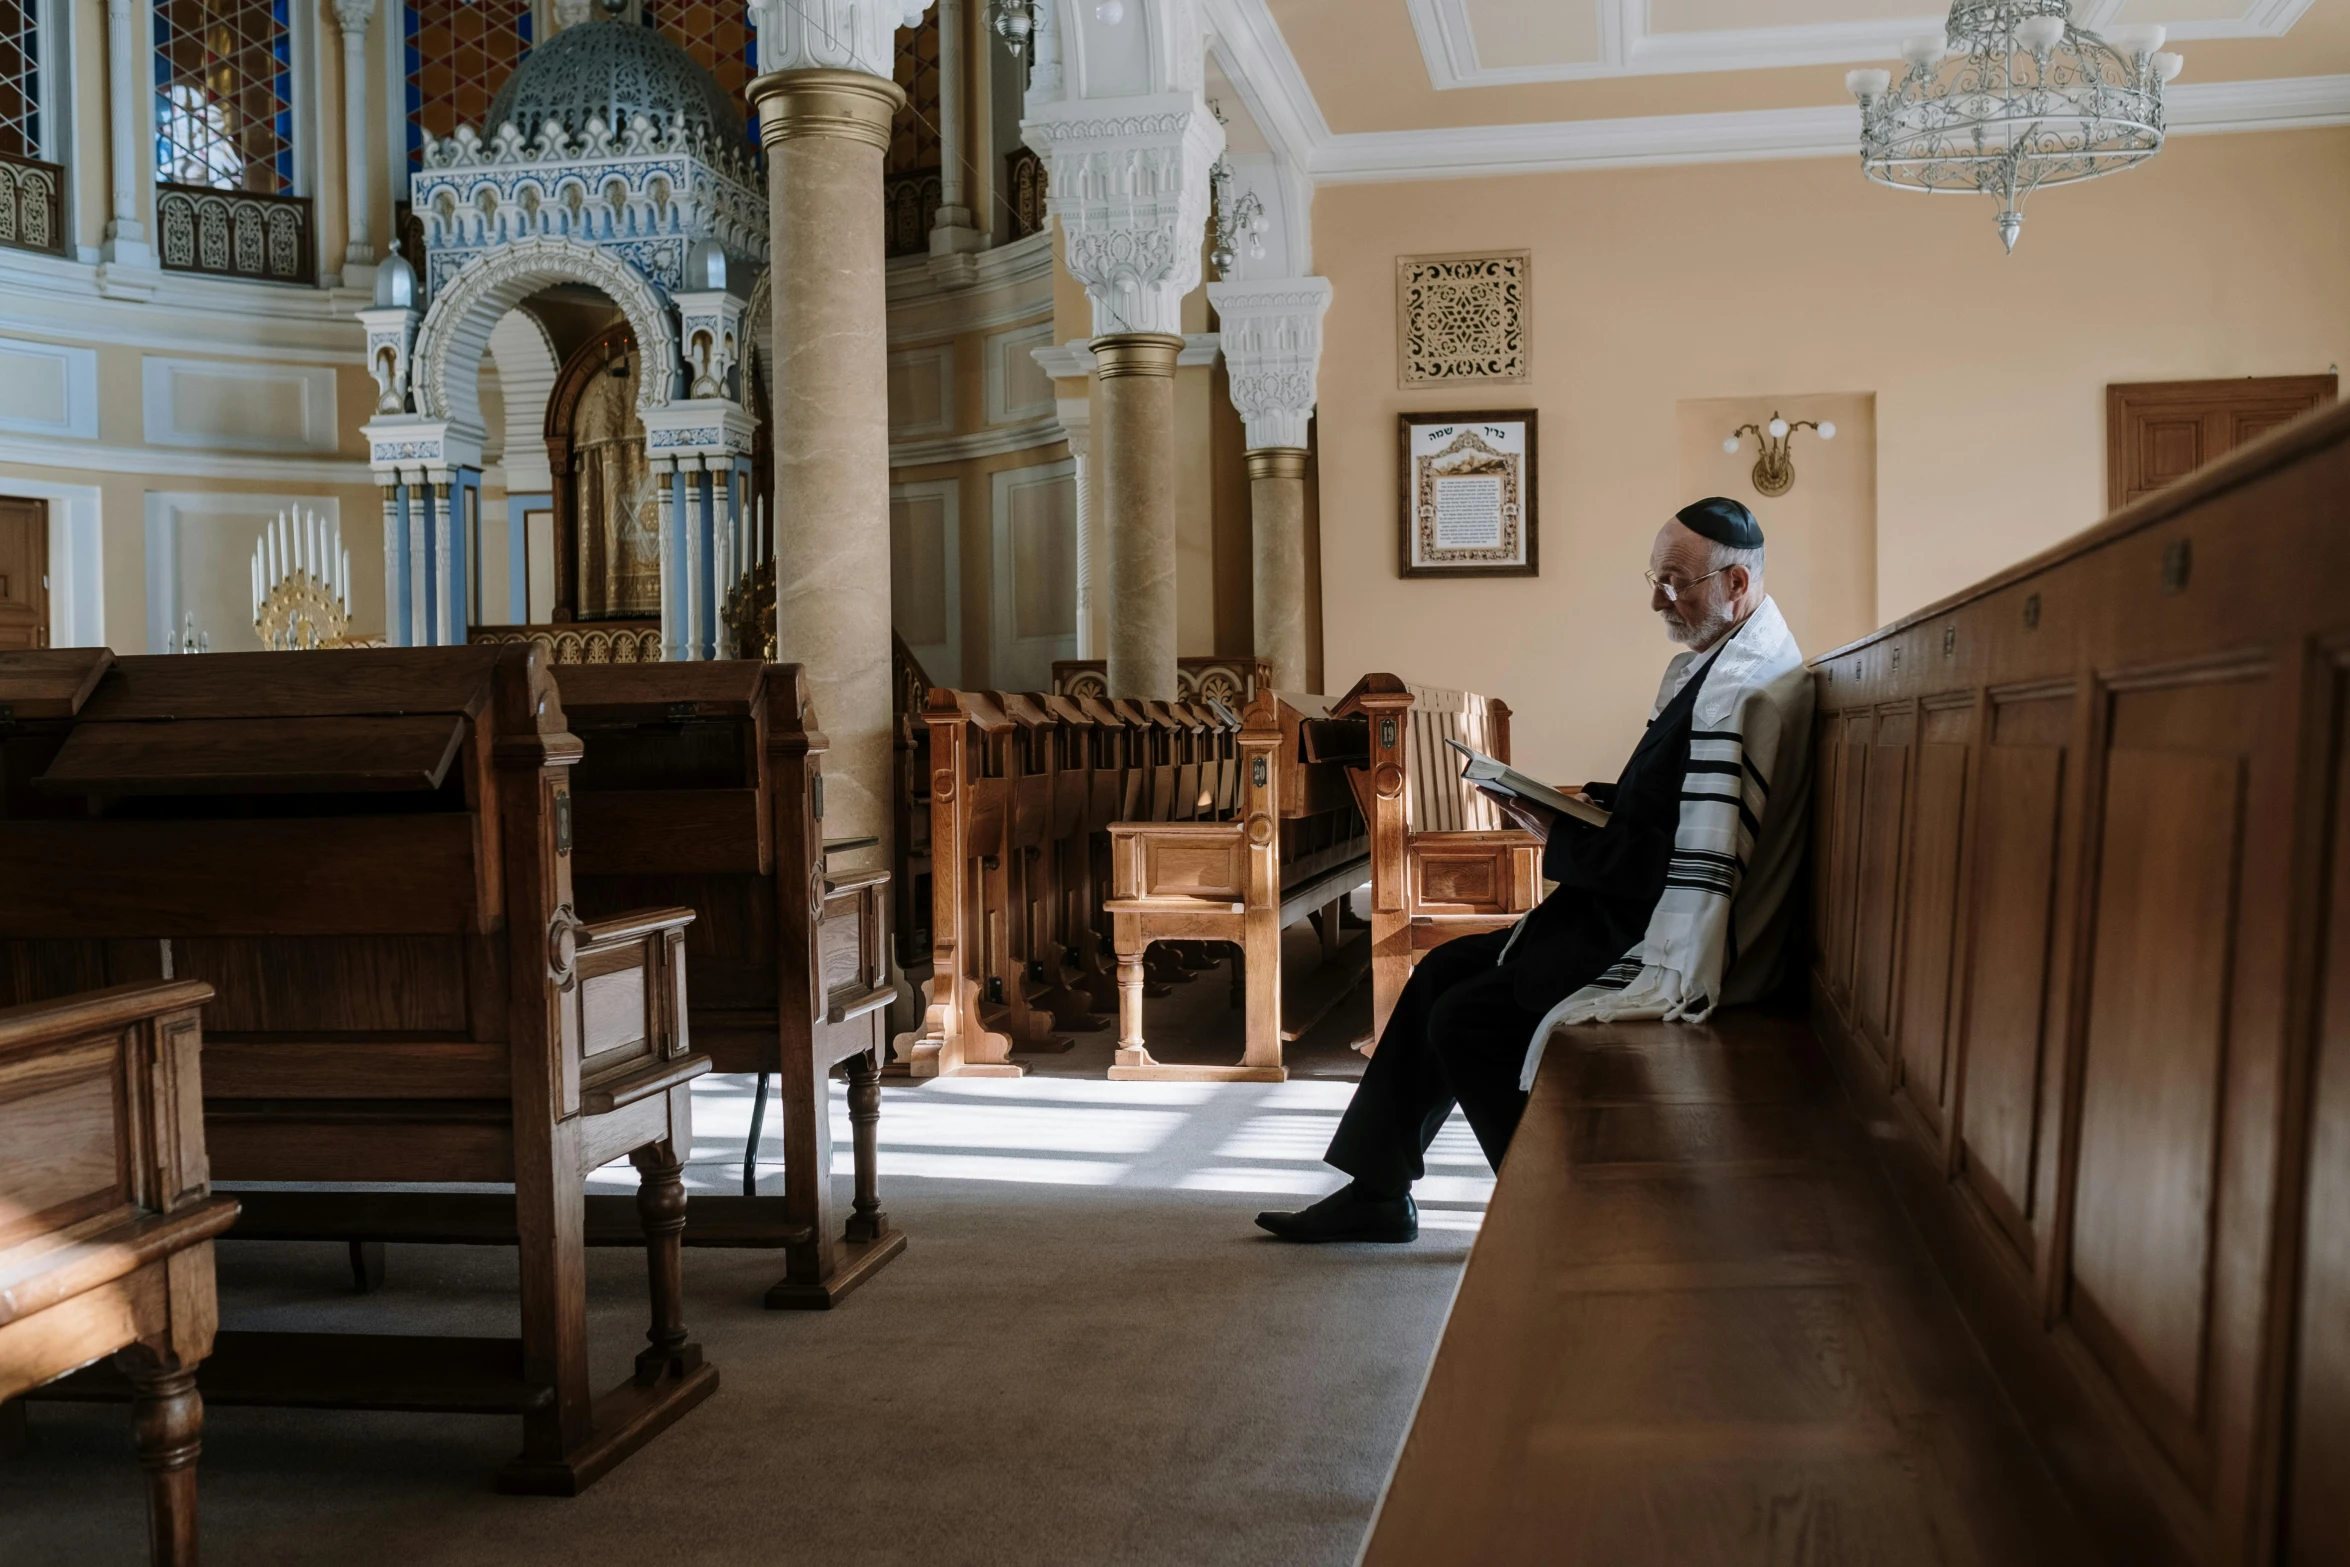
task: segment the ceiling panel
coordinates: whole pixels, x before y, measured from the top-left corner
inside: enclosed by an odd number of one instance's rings
[[[1603,0],[1463,0],[1480,63],[1585,64],[1600,60],[1599,8]]]
[[[1753,0],[1649,0],[1647,33],[1653,35],[1718,31],[1742,31],[1831,24],[1907,21],[1935,13],[1939,9],[1929,0],[1775,0],[1767,9],[1767,19]],[[1518,0],[1525,4],[1539,4],[1539,0]]]

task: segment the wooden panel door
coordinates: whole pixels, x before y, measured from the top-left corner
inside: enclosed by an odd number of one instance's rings
[[[2128,690],[2113,697],[2098,843],[2071,1231],[2068,1316],[2141,1420],[2191,1478],[2208,1470],[2217,1202],[2239,893],[2242,878],[2248,769],[2261,692],[2241,681]]]
[[[47,502],[40,500],[0,496],[0,651],[49,647],[48,540]]]
[[[2073,696],[2069,692],[1995,701],[1982,773],[1966,983],[1960,1138],[1967,1184],[2027,1262],[2035,1253],[2039,1148],[2046,1074],[2043,1069],[2048,982],[2066,753],[2072,721]]]
[[[2121,384],[2108,387],[2109,505],[2113,510],[2167,485],[2262,434],[2336,398],[2337,376],[2323,375]]]

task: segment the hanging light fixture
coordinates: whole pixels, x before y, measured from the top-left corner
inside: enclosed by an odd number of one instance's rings
[[[2020,232],[2023,202],[2035,189],[2116,173],[2151,158],[2165,141],[2164,88],[2184,67],[2179,54],[2161,52],[2165,29],[2153,26],[2118,27],[2103,36],[2072,24],[2069,0],[1954,0],[1944,34],[1910,40],[1902,49],[1907,68],[1898,81],[1884,69],[1852,70],[1845,82],[1861,106],[1864,172],[1879,184],[1934,193],[1976,191],[1998,199],[1998,231],[2011,252]]]
[[[993,27],[1007,48],[1016,58],[1023,55],[1038,24],[1035,0],[996,0]]]

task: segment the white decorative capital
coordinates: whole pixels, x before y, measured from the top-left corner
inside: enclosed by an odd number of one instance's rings
[[[1070,100],[1043,106],[1022,124],[1023,139],[1049,164],[1050,211],[1063,230],[1067,268],[1088,289],[1095,336],[1132,332],[1181,333],[1181,299],[1200,284],[1202,236],[1211,198],[1209,171],[1223,147],[1224,133],[1195,91],[1130,98]]]
[[[933,0],[753,0],[761,71],[767,72],[816,68],[857,71],[887,79],[893,76],[896,29],[917,26]]]
[[[1218,314],[1232,402],[1244,420],[1248,449],[1306,447],[1307,425],[1316,403],[1316,382],[1322,345],[1321,323],[1331,298],[1331,284],[1323,277],[1208,284],[1208,297]]]
[[[333,0],[333,11],[340,30],[346,37],[363,36],[372,21],[376,8],[376,0]]]

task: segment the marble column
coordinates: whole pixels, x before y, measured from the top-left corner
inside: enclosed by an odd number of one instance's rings
[[[1076,517],[1077,658],[1092,659],[1105,657],[1108,554],[1099,530],[1100,509],[1090,467],[1091,407],[1090,397],[1057,398],[1057,418],[1066,435],[1074,470]]]
[[[376,9],[376,0],[334,0],[334,12],[341,35],[343,60],[342,81],[345,168],[344,179],[347,220],[346,269],[371,266],[376,258],[370,235],[371,181],[368,151],[369,127],[366,57],[366,35]]]
[[[825,837],[875,836],[874,863],[889,863],[892,822],[891,620],[882,183],[883,161],[902,91],[882,74],[821,66],[773,71],[750,84],[767,158],[772,230],[774,475],[778,659],[805,666],[818,719],[828,739]],[[868,50],[888,66],[885,48]]]
[[[1092,339],[1101,393],[1100,503],[1111,528],[1111,596],[1106,654],[1110,695],[1171,701],[1177,697],[1176,552],[1174,377],[1184,338],[1166,333],[1118,333]]]
[[[986,0],[939,0],[939,129],[941,141],[941,202],[928,239],[933,255],[966,252],[986,248],[986,234],[975,220],[971,190],[973,171],[985,161],[988,143],[984,137],[974,140],[964,107],[970,95],[967,79],[973,69],[986,69],[991,63],[985,51]],[[975,35],[967,22],[970,10],[978,11],[980,26]]]
[[[1331,296],[1326,278],[1292,278],[1212,283],[1207,290],[1217,312],[1233,402],[1245,425],[1252,500],[1254,652],[1272,662],[1275,688],[1304,689],[1308,682],[1305,478],[1309,422],[1315,405],[1322,320]]]
[[[1269,447],[1249,450],[1245,456],[1251,483],[1253,559],[1253,650],[1258,657],[1270,661],[1275,689],[1308,690],[1308,660],[1306,599],[1305,479],[1307,452],[1299,448]]]

